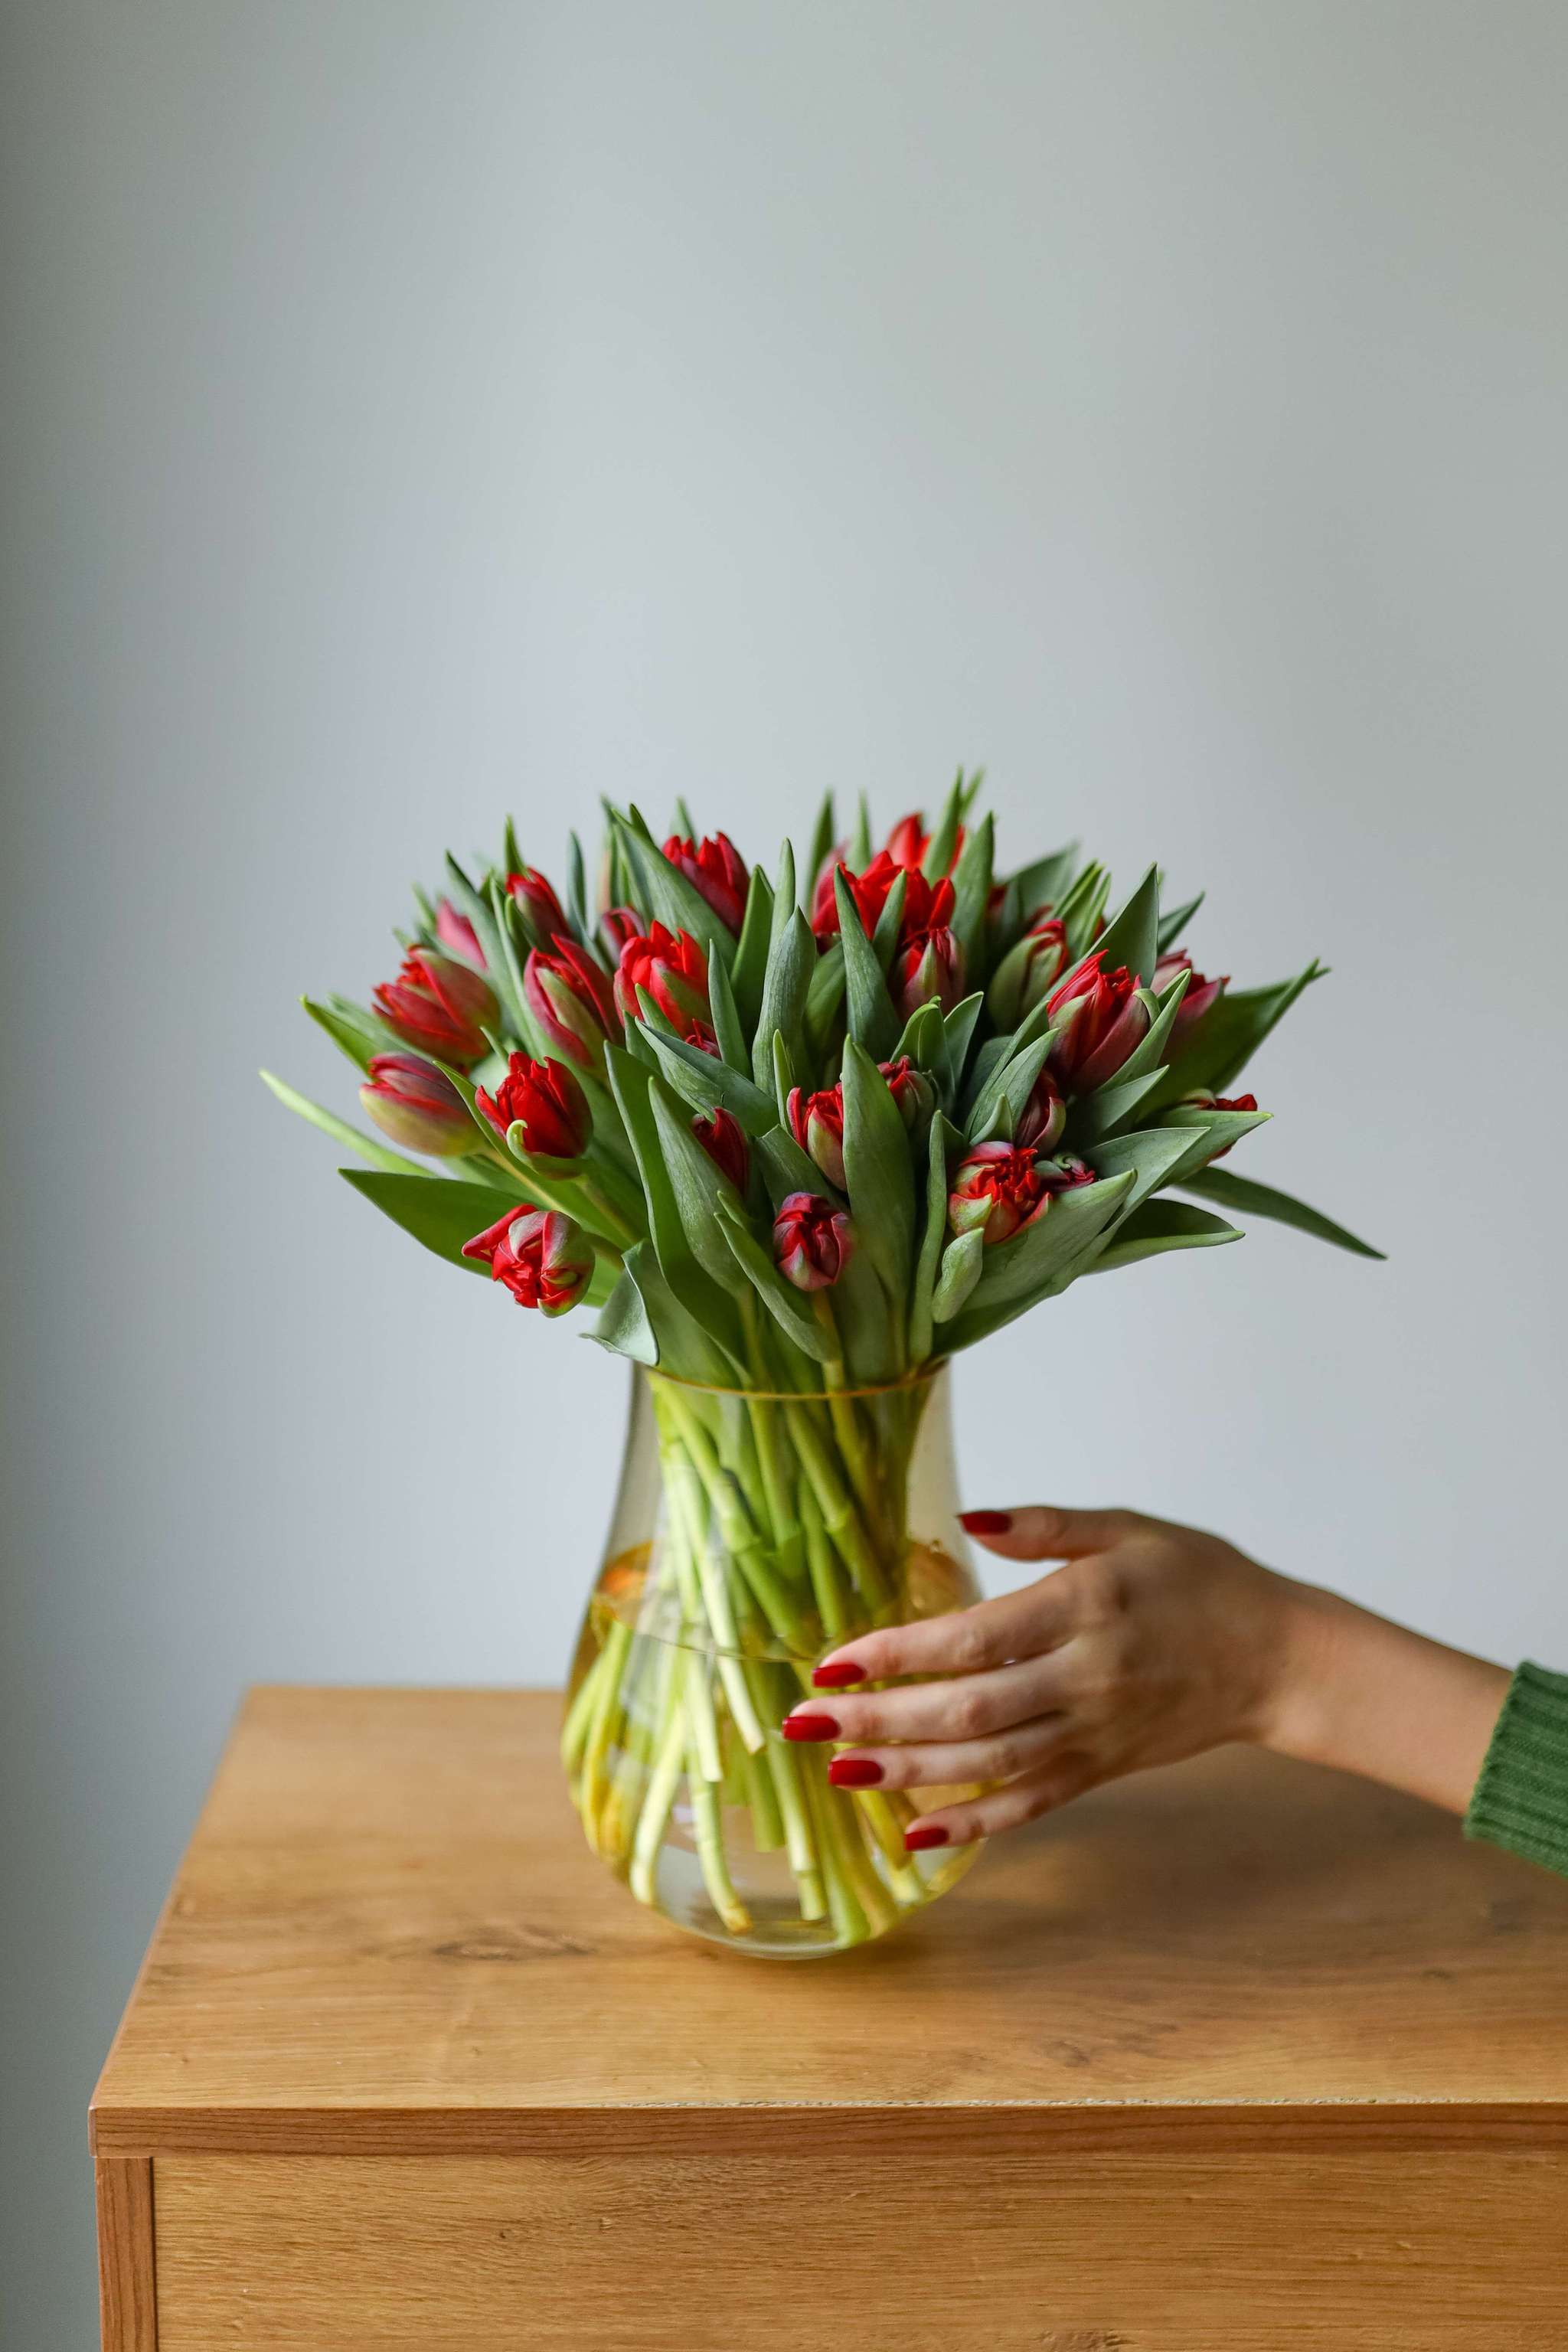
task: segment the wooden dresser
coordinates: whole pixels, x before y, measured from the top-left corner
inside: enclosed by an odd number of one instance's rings
[[[1451,1820],[1344,1778],[1234,1751],[1107,1789],[987,1853],[961,1888],[888,1944],[810,1964],[745,1961],[683,1937],[638,1907],[583,1848],[554,1758],[559,1697],[518,1692],[263,1688],[247,1700],[93,2099],[105,2347],[121,2352],[1542,2352],[1568,2346],[1568,1884],[1462,1841]]]

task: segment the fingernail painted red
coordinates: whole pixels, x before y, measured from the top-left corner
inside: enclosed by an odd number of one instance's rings
[[[1012,1513],[1005,1511],[982,1508],[960,1513],[961,1523],[967,1532],[982,1536],[1006,1532],[1012,1525]]]
[[[812,1679],[814,1685],[820,1688],[836,1689],[861,1682],[865,1679],[865,1671],[851,1660],[831,1661],[814,1669]]]
[[[868,1787],[879,1784],[884,1779],[883,1768],[872,1759],[847,1757],[832,1759],[827,1769],[827,1777],[831,1786],[849,1788]]]
[[[818,1742],[833,1739],[838,1736],[839,1726],[836,1718],[825,1714],[805,1713],[792,1715],[783,1722],[782,1732],[786,1741]]]
[[[904,1843],[907,1850],[915,1851],[942,1846],[949,1842],[949,1831],[941,1825],[924,1824],[912,1827],[905,1832]]]

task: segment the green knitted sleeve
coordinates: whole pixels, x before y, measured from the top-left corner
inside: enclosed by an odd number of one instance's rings
[[[1568,1677],[1527,1661],[1515,1671],[1464,1820],[1465,1834],[1489,1842],[1568,1876]]]

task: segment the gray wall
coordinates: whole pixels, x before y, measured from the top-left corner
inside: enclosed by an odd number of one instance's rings
[[[604,790],[665,810],[674,791],[766,853],[826,781],[869,788],[887,817],[984,759],[1016,854],[1080,830],[1131,879],[1150,854],[1211,898],[1194,943],[1209,967],[1271,978],[1318,950],[1336,968],[1268,1052],[1259,1088],[1279,1116],[1247,1160],[1390,1245],[1380,1269],[1265,1229],[1239,1248],[1092,1284],[994,1342],[962,1373],[960,1433],[971,1499],[1119,1498],[1222,1527],[1270,1559],[1500,1656],[1568,1656],[1555,1468],[1563,1433],[1561,1013],[1563,692],[1564,15],[1548,5],[519,5],[517,0],[36,0],[5,11],[6,1069],[5,1937],[26,1989],[11,2000],[9,2344],[86,2347],[94,2326],[83,2104],[238,1690],[250,1678],[551,1680],[559,1675],[599,1533],[623,1404],[615,1366],[414,1252],[347,1194],[328,1148],[263,1096],[258,1062],[348,1106],[347,1072],[292,1005],[306,984],[360,992],[384,972],[406,882],[516,816],[546,866]]]

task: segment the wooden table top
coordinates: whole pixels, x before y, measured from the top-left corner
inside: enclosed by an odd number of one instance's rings
[[[100,2153],[312,2147],[346,2153],[590,2145],[637,2108],[706,2132],[742,2111],[953,2109],[1051,2111],[1285,2110],[1307,2122],[1369,2102],[1495,2110],[1497,2123],[1568,2110],[1568,1884],[1463,1839],[1450,1818],[1352,1780],[1236,1749],[1111,1786],[991,1849],[961,1887],[888,1941],[832,1959],[791,1964],[742,1959],[680,1935],[638,1906],[584,1847],[555,1757],[559,1696],[510,1691],[270,1687],[248,1696],[98,2087],[93,2126]]]

